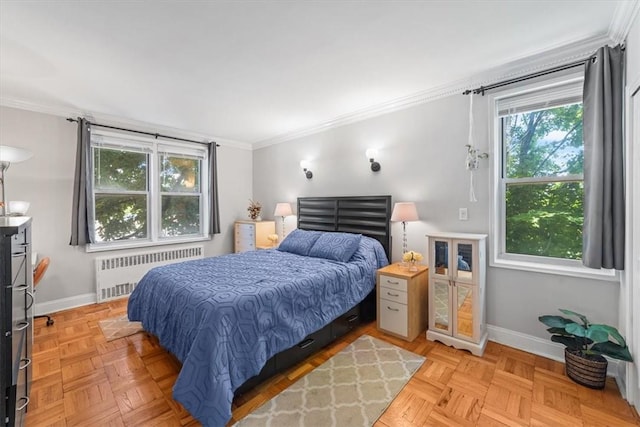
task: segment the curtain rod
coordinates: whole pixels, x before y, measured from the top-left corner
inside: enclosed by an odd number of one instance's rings
[[[466,90],[462,93],[463,95],[476,94],[482,94],[484,97],[485,91],[519,82],[565,70],[578,67],[584,65],[587,61],[595,59],[595,53],[581,60],[540,71],[515,78],[506,80],[485,86],[481,86],[475,89]],[[625,44],[619,44],[621,50],[625,51],[626,47]]]
[[[481,86],[475,89],[470,89],[463,92],[462,95],[477,94],[482,94],[484,97],[485,91],[512,84],[561,71],[582,66],[593,57],[589,57],[582,60],[537,72],[511,79],[506,80],[485,86]]]
[[[89,125],[111,129],[152,136],[156,138],[164,138],[186,142],[196,143],[201,144],[209,144],[209,142],[205,142],[188,139],[170,136],[157,133],[148,132],[118,127],[107,125],[95,123],[88,121]],[[78,122],[78,119],[70,118],[65,119],[70,122]],[[216,147],[219,147],[220,145],[216,143]]]

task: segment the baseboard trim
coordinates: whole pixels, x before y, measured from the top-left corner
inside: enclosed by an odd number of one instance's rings
[[[36,302],[34,309],[35,315],[43,315],[87,305],[97,303],[97,297],[96,293],[89,293],[76,296],[49,301],[40,303]]]
[[[489,334],[489,340],[501,344],[521,350],[564,363],[564,345],[537,337],[515,331],[492,325],[487,325],[487,329]],[[624,366],[620,366],[623,362],[613,359],[608,358],[608,364],[607,375],[615,378],[619,385],[619,373]]]

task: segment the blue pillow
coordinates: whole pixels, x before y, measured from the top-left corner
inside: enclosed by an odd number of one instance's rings
[[[309,256],[339,261],[344,262],[348,262],[359,246],[362,235],[356,234],[333,232],[327,232],[321,234],[319,238],[314,243],[309,253]]]
[[[308,256],[311,248],[322,233],[318,231],[314,231],[295,229],[290,233],[288,234],[280,244],[277,249],[284,252],[294,253],[299,255]]]

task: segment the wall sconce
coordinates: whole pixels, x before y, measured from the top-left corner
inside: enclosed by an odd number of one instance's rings
[[[381,167],[380,163],[375,161],[375,157],[377,157],[378,153],[377,149],[371,149],[371,148],[366,150],[366,156],[369,160],[371,164],[371,171],[376,172],[380,171]]]
[[[300,166],[303,170],[307,179],[311,179],[313,176],[313,175],[312,171],[309,170],[310,166],[309,162],[305,160],[301,160],[303,161],[300,161]]]
[[[2,192],[2,203],[0,207],[0,216],[6,216],[9,212],[6,200],[5,185],[5,171],[9,168],[10,164],[23,161],[29,159],[33,154],[27,150],[8,146],[0,145],[0,188]]]

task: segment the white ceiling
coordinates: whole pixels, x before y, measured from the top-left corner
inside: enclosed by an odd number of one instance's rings
[[[4,105],[30,105],[130,120],[236,141],[259,144],[348,117],[373,108],[462,80],[501,65],[587,39],[609,36],[621,10],[632,10],[639,0],[579,0],[337,1],[26,1],[0,0],[0,102]]]

